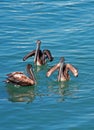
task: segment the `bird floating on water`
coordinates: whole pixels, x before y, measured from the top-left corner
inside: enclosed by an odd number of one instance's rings
[[[25,57],[24,55],[23,61],[24,61],[30,57],[35,56],[34,58],[34,62],[35,64],[40,66],[46,63],[46,59],[49,59],[49,61],[53,61],[53,58],[50,51],[49,50],[45,50],[41,51],[40,49],[41,41],[39,40],[38,39],[36,43],[37,45],[36,50],[34,50],[26,55]]]
[[[33,71],[32,66],[31,64],[27,64],[26,71],[27,69],[28,76],[27,76],[22,72],[14,72],[7,74],[8,78],[7,76],[6,83],[11,83],[15,85],[24,86],[30,86],[35,85],[36,82]]]
[[[47,71],[46,76],[49,77],[54,71],[58,70],[58,81],[66,81],[70,79],[70,76],[68,72],[70,71],[68,70],[70,70],[76,78],[78,75],[78,71],[75,67],[68,63],[66,64],[65,65],[64,58],[65,57],[61,57],[60,60],[60,62],[52,67]]]

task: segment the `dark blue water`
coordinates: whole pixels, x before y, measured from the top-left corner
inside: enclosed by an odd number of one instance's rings
[[[94,69],[94,6],[94,0],[68,0],[64,1],[58,0],[53,1],[47,0],[18,0],[14,1],[6,0],[1,0],[0,3],[0,130],[8,130],[12,129],[19,130],[83,130],[94,130]],[[26,72],[25,66],[26,67],[27,63],[33,64],[33,67],[37,81],[37,85],[32,87],[20,87],[11,85],[7,85],[3,82],[6,78],[6,74],[10,72],[17,71],[21,71]],[[56,79],[57,77],[57,73],[54,73],[51,77],[47,78],[45,74],[49,68],[58,62],[61,56],[64,56],[67,63],[69,63],[77,67],[80,75],[76,78],[70,73],[71,77],[71,81],[64,83],[58,83]],[[22,60],[23,56],[34,49],[36,47],[35,43],[37,39],[42,40],[41,49],[49,49],[54,57],[54,62],[49,62],[45,65],[41,67],[36,69],[33,63],[33,57],[24,62]]]

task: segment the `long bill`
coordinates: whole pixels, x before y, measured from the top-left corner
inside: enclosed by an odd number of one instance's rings
[[[60,65],[58,77],[58,81],[61,81],[62,74],[63,74],[64,62],[60,62]]]
[[[38,53],[40,46],[40,44],[37,44],[35,55],[34,60],[35,63],[37,60]]]

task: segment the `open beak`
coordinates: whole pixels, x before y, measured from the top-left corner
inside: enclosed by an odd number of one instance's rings
[[[38,61],[37,60],[38,53],[40,46],[40,44],[37,44],[35,55],[34,62]]]

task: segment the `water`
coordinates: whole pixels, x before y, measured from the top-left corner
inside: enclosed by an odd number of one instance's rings
[[[0,130],[8,130],[12,129],[19,130],[38,130],[36,129],[47,130],[93,130],[94,128],[94,93],[94,75],[93,71],[94,59],[94,20],[94,0],[65,0],[67,1],[61,0],[57,1],[43,0],[38,1],[36,0],[19,0],[13,1],[7,0],[1,1],[0,2],[0,60]],[[25,68],[28,62],[29,63],[33,64],[33,67],[37,81],[37,86],[23,88],[11,85],[7,85],[3,82],[6,78],[6,74],[13,71],[21,71],[26,72]],[[67,63],[70,63],[77,67],[80,75],[76,78],[71,73],[71,81],[64,83],[57,83],[56,78],[58,73],[54,73],[51,77],[47,78],[45,75],[48,69],[59,61],[60,56],[64,56]],[[41,49],[49,49],[54,57],[54,62],[48,62],[47,65],[41,67],[36,69],[33,63],[33,57],[24,62],[22,60],[25,54],[36,48],[35,47],[35,41],[39,38],[42,42]]]

